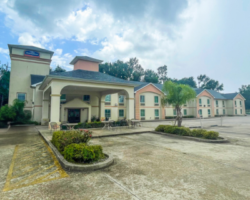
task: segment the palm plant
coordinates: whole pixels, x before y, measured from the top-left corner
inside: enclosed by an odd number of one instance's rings
[[[169,104],[173,106],[176,110],[177,118],[176,116],[175,125],[177,120],[178,122],[178,127],[181,127],[182,119],[182,114],[181,110],[183,105],[188,101],[195,98],[196,97],[196,93],[195,92],[190,86],[181,84],[174,83],[171,81],[166,81],[168,82],[164,82],[162,90],[164,94],[164,95],[161,99],[161,105],[164,106],[168,103]]]

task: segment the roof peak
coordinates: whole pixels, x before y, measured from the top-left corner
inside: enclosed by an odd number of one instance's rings
[[[91,62],[100,63],[104,61],[90,57],[86,56],[75,56],[75,58],[69,63],[72,65],[73,65],[79,60],[89,61]]]

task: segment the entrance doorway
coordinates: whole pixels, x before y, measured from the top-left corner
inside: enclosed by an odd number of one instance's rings
[[[71,123],[78,123],[80,122],[80,118],[81,114],[80,109],[68,109],[68,122]]]

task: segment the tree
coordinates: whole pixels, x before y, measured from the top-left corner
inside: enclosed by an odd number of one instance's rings
[[[181,84],[174,83],[171,81],[166,81],[168,82],[164,82],[162,90],[164,94],[164,95],[161,100],[162,104],[161,102],[162,106],[163,106],[167,103],[171,105],[175,108],[177,115],[175,122],[178,121],[178,127],[181,127],[182,121],[182,114],[181,110],[183,105],[187,103],[186,102],[196,97],[196,93],[195,92],[190,86]]]
[[[165,64],[164,66],[158,67],[157,70],[158,75],[159,79],[160,84],[161,83],[165,83],[163,82],[167,81],[167,67]]]
[[[3,104],[8,102],[9,90],[10,74],[9,68],[8,64],[3,64],[0,68],[0,106],[1,108]]]
[[[21,124],[26,122],[30,120],[31,118],[31,113],[29,111],[25,111],[24,109],[25,105],[25,102],[17,99],[16,98],[13,102],[13,105],[11,107],[14,111],[16,115],[14,119],[14,122],[19,123]]]
[[[156,74],[153,70],[149,70],[149,69],[145,71],[144,81],[146,82],[155,83],[159,83],[159,78],[157,72]]]
[[[174,79],[168,78],[168,80],[170,80],[175,83],[181,84],[188,85],[193,88],[197,88],[197,84],[194,79],[194,77],[187,77],[189,78],[184,78],[177,80],[179,79]]]
[[[246,99],[245,104],[246,109],[250,109],[250,85],[242,85],[241,89],[240,87],[239,90],[240,94]]]
[[[129,58],[131,59],[127,62],[129,67],[133,70],[132,75],[130,78],[131,81],[141,81],[142,77],[144,74],[144,70],[140,64],[139,65],[139,61],[136,57],[134,58]]]
[[[54,71],[51,69],[51,72],[62,72],[66,72],[66,70],[62,68],[58,65],[57,66],[54,70]]]
[[[213,79],[211,79],[207,76],[205,75],[201,75],[197,77],[198,81],[198,84],[200,88],[209,89],[217,91],[223,91],[223,86],[224,88],[223,84],[221,84],[217,81]]]

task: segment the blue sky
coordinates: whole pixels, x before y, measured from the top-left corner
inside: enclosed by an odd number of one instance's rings
[[[20,44],[37,46],[51,50],[55,52],[51,65],[53,69],[57,64],[69,70],[73,69],[68,63],[77,55],[87,55],[109,62],[119,59],[125,61],[132,57],[137,57],[144,68],[156,70],[159,66],[168,65],[168,76],[172,78],[196,77],[201,74],[205,74],[214,79],[224,84],[224,92],[236,92],[241,85],[250,84],[249,76],[250,72],[250,42],[249,38],[250,32],[250,24],[248,20],[250,16],[250,0],[174,0],[145,0],[123,1],[111,0],[107,1],[99,0],[48,0],[38,1],[24,0],[20,1],[14,0],[0,0],[0,63],[10,62],[7,44]]]

